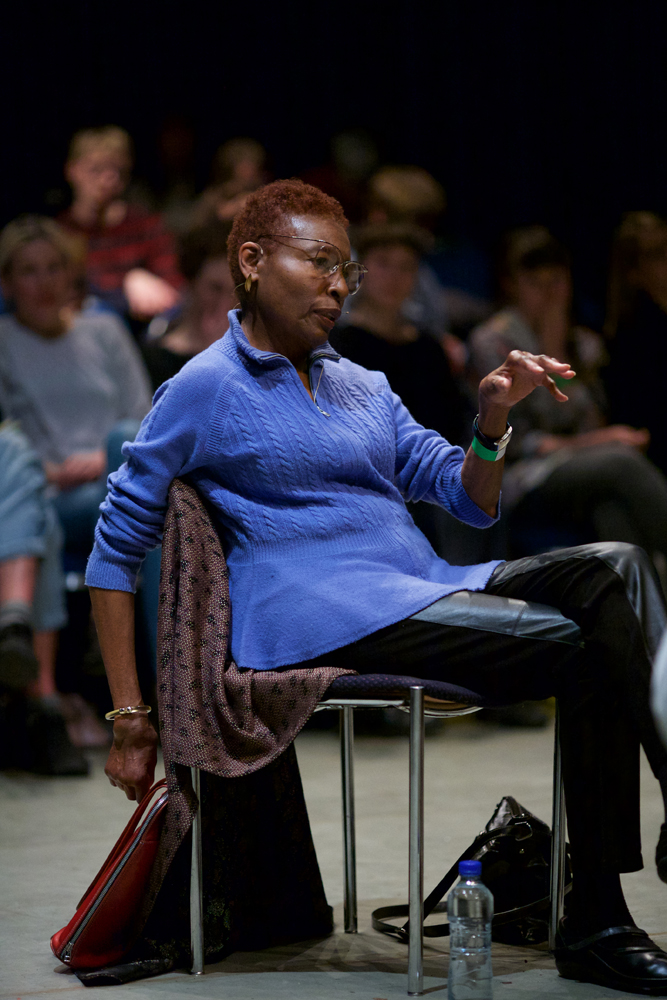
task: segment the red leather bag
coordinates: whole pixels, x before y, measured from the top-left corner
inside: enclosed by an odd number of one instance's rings
[[[157,851],[168,795],[165,779],[155,783],[138,806],[113,849],[79,903],[71,921],[51,938],[51,948],[56,957],[74,969],[95,969],[116,963],[134,944],[141,929],[138,922],[144,897]]]

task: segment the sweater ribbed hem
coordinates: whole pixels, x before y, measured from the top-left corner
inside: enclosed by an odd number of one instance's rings
[[[367,637],[375,632],[409,618],[447,596],[462,591],[482,591],[486,586],[494,570],[504,560],[495,560],[472,568],[479,571],[464,583],[452,585],[434,585],[428,599],[418,598],[413,601],[406,600],[400,607],[389,614],[378,613],[377,617],[362,627],[350,630],[334,644],[326,640],[321,643],[299,648],[298,655],[288,655],[281,657],[261,658],[254,655],[248,656],[238,649],[233,636],[231,646],[232,657],[239,667],[261,671],[290,666],[322,656]]]

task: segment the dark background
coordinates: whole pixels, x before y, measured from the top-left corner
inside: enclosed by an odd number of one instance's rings
[[[205,184],[212,154],[219,143],[236,134],[254,135],[268,147],[276,177],[296,174],[327,159],[329,136],[344,128],[363,126],[378,140],[383,161],[420,163],[445,184],[449,201],[446,224],[450,232],[488,251],[506,226],[543,221],[573,248],[577,276],[585,294],[601,304],[609,236],[623,211],[640,208],[666,210],[665,166],[667,162],[667,2],[496,2],[385,3],[371,2],[241,4],[91,0],[87,2],[29,3],[3,12],[1,224],[22,211],[56,210],[68,138],[77,127],[117,122],[136,138],[138,174],[152,181],[158,171],[154,139],[167,113],[187,114],[197,128],[200,183]]]

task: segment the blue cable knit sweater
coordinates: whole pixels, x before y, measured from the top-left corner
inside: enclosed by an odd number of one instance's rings
[[[292,364],[283,356],[254,349],[245,337],[236,312],[231,311],[229,332],[161,387],[135,441],[124,446],[126,464],[109,478],[109,491],[96,530],[96,543],[87,568],[88,585],[132,592],[144,553],[160,542],[169,486],[174,477],[186,477],[216,512],[229,566],[232,608],[232,653],[237,665],[261,670],[296,663],[338,648],[415,613],[449,593],[463,589],[482,590],[498,562],[466,567],[452,566],[438,558],[407,512],[404,499],[438,502],[464,522],[483,528],[494,522],[469,499],[460,481],[464,452],[415,422],[380,372],[370,372],[342,358],[327,344],[310,355],[310,379],[317,402],[312,401]]]

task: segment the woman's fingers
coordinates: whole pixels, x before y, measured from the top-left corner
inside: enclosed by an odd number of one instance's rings
[[[508,355],[504,364],[484,378],[480,384],[480,394],[497,404],[510,408],[528,395],[538,386],[544,386],[558,402],[566,402],[568,397],[556,384],[555,377],[567,379],[573,378],[576,374],[569,364],[545,355],[533,355],[528,352],[514,350]]]
[[[571,372],[571,376],[575,374],[568,362],[562,362],[555,358],[545,355],[540,355],[536,356],[532,355],[527,355],[539,363],[543,367],[547,370],[552,371],[563,377],[567,372]]]
[[[112,785],[121,789],[131,801],[140,800],[152,785],[156,763],[157,735],[146,716],[133,716],[127,719],[116,719],[114,726],[114,743],[110,749],[105,772]]]
[[[124,781],[119,778],[114,778],[107,771],[106,773],[111,785],[118,788],[125,793],[126,796],[129,800],[134,801],[144,797],[137,792],[142,787],[139,782],[135,783],[127,779]],[[150,787],[150,781],[147,786]]]
[[[569,380],[575,376],[576,372],[566,363],[545,355],[532,355],[527,352],[513,351],[508,357],[506,364],[510,371],[520,378],[527,376],[533,383],[533,388],[542,385],[559,401],[564,402],[568,400],[568,396],[560,390],[551,376],[555,375]]]
[[[566,362],[559,362],[558,360],[545,355],[533,355],[527,352],[513,351],[508,356],[505,365],[511,368],[520,369],[542,375],[552,373],[562,377],[570,379],[576,374]]]
[[[111,784],[124,792],[129,800],[134,801],[142,798],[144,793],[149,789],[152,783],[155,766],[155,752],[152,746],[143,747],[138,752],[136,748],[130,748],[126,750],[113,746],[110,751],[105,772]]]
[[[545,368],[539,360],[534,356],[522,353],[521,352],[519,357],[511,360],[514,368],[525,369],[540,374],[544,373]]]
[[[561,402],[566,402],[570,398],[560,390],[552,378],[547,375],[545,385],[555,399]]]

